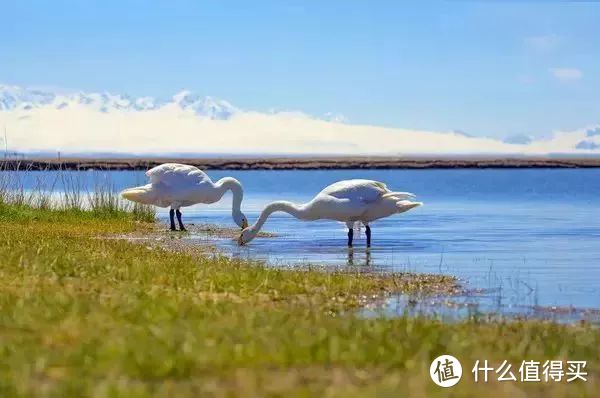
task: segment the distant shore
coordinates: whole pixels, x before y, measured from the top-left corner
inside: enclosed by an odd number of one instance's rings
[[[308,157],[224,158],[174,158],[161,157],[135,158],[75,158],[53,159],[46,158],[26,159],[0,159],[0,170],[33,170],[38,171],[51,170],[145,170],[160,164],[169,162],[189,164],[208,170],[306,170],[329,169],[445,169],[468,168],[587,168],[600,167],[600,158],[509,157],[475,157],[469,158],[449,157],[445,158],[393,157],[321,157]]]

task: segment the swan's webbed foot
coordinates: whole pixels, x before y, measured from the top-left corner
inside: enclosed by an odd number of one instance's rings
[[[366,230],[365,230],[367,241],[367,248],[370,248],[371,246],[371,231],[370,226],[366,225]]]
[[[353,243],[353,228],[349,228],[348,231],[348,247],[351,248]]]

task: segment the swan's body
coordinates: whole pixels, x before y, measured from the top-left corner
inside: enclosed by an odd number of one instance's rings
[[[179,225],[181,230],[185,230],[181,218],[180,208],[200,203],[207,204],[214,203],[220,200],[227,191],[231,190],[233,195],[232,216],[237,225],[243,228],[248,226],[246,218],[240,209],[243,196],[243,190],[241,184],[236,179],[229,177],[222,178],[215,183],[202,171],[195,166],[172,163],[166,163],[147,170],[146,175],[150,180],[150,184],[124,190],[121,195],[126,199],[139,203],[161,207],[171,207],[170,213],[171,229],[175,229],[174,216],[176,212]]]
[[[244,244],[254,239],[270,215],[276,211],[286,212],[299,219],[308,221],[322,219],[327,219],[345,222],[349,228],[348,235],[348,245],[352,247],[353,227],[355,222],[361,222],[366,226],[367,246],[370,246],[371,234],[369,223],[378,219],[407,211],[423,204],[419,202],[410,201],[416,196],[407,192],[393,192],[387,188],[385,184],[377,181],[356,179],[340,181],[328,186],[315,196],[310,202],[300,205],[284,201],[273,202],[266,206],[255,224],[243,230],[239,238],[239,243]]]

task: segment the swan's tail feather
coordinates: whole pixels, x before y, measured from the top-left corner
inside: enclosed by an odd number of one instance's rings
[[[389,192],[382,195],[382,198],[390,198],[390,197],[394,198],[398,200],[413,199],[417,196],[409,192]]]
[[[126,189],[119,194],[124,198],[131,201],[143,204],[151,204],[151,194],[150,196],[149,191],[146,187],[142,186],[141,187],[137,187]]]
[[[396,202],[396,206],[398,209],[398,213],[402,213],[412,209],[413,208],[418,207],[423,205],[423,203],[421,202],[414,202],[407,200],[403,200]]]

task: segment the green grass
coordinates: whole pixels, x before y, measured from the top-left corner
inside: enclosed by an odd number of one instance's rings
[[[473,321],[445,324],[433,320],[402,317],[365,319],[357,316],[355,310],[364,297],[378,296],[391,291],[426,291],[452,288],[452,279],[436,276],[371,276],[355,273],[279,270],[219,257],[199,257],[115,239],[101,239],[102,235],[111,235],[152,229],[147,216],[119,211],[98,211],[34,209],[26,206],[0,205],[0,396],[117,397],[226,395],[345,396],[466,396],[596,396],[600,366],[600,331],[585,325],[568,326],[534,322],[480,323]],[[522,360],[568,359],[588,361],[588,383],[473,383],[470,371],[476,359],[486,359],[497,364],[506,358],[517,368]],[[428,371],[431,360],[441,354],[451,354],[461,359],[465,373],[460,383],[449,391],[432,384]]]

